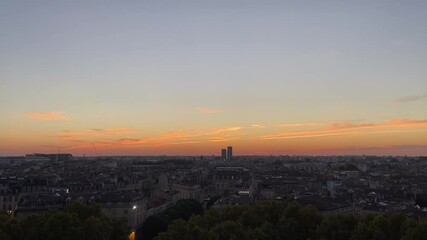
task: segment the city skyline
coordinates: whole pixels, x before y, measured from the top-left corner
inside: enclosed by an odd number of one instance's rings
[[[268,155],[272,154],[295,155],[427,155],[427,72],[425,66],[427,51],[427,1],[396,1],[354,2],[310,1],[306,2],[280,1],[186,1],[129,1],[125,2],[83,1],[0,1],[0,32],[5,33],[0,42],[0,156],[21,155],[36,152],[65,152],[77,155],[217,155],[224,146],[233,146],[235,155]]]

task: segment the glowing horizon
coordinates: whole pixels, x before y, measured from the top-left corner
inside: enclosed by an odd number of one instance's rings
[[[237,155],[342,155],[363,154],[386,155],[427,155],[427,73],[425,69],[427,32],[427,2],[405,3],[399,1],[355,2],[339,3],[312,1],[307,2],[234,0],[230,1],[129,1],[125,2],[85,1],[8,1],[0,2],[0,31],[4,33],[0,45],[0,156],[19,155],[36,152],[67,152],[77,155],[94,155],[93,144],[100,155],[219,155],[221,148],[232,145]]]
[[[309,122],[276,124],[271,126],[256,124],[241,126],[234,126],[219,128],[205,128],[158,132],[154,132],[147,129],[125,128],[86,129],[74,130],[61,130],[45,137],[44,144],[40,145],[38,139],[32,139],[20,140],[28,144],[28,148],[14,152],[14,145],[21,148],[20,144],[8,144],[12,151],[8,155],[21,155],[33,152],[67,152],[77,155],[96,155],[93,148],[94,144],[99,155],[218,155],[221,148],[233,144],[237,155],[268,155],[272,154],[301,155],[335,155],[339,154],[354,155],[366,154],[385,155],[424,155],[427,147],[424,138],[427,132],[427,120],[394,119],[378,123],[356,123],[339,121],[335,122],[331,121],[313,124]],[[17,138],[16,143],[21,142]]]

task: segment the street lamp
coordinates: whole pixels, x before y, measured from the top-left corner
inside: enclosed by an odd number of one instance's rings
[[[134,205],[133,207],[135,219],[134,221],[135,231],[137,227],[137,205]]]

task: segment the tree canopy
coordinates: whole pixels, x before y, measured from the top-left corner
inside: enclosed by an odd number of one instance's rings
[[[73,240],[77,239],[82,240],[128,240],[129,230],[124,220],[111,220],[101,214],[100,206],[89,206],[75,202],[71,202],[62,212],[57,210],[29,216],[20,221],[12,219],[8,216],[0,216],[0,239],[5,240]]]
[[[251,206],[239,206],[227,207],[221,210],[209,209],[202,215],[193,215],[188,221],[177,220],[168,226],[167,231],[159,233],[155,240],[195,240],[199,239],[218,240],[252,239],[261,240],[277,240],[281,239],[298,240],[316,239],[323,240],[341,240],[348,239],[353,240],[372,239],[376,240],[389,239],[400,239],[404,240],[427,239],[427,222],[409,219],[402,214],[388,214],[361,216],[353,214],[340,214],[322,215],[314,208],[310,206],[302,206],[295,202],[289,204],[285,206],[275,202],[266,202]]]
[[[159,234],[158,233],[166,231],[169,225],[175,220],[180,219],[187,220],[194,214],[201,214],[203,210],[199,202],[193,199],[187,199],[183,200],[180,200],[174,205],[163,212],[159,214],[148,217],[141,229],[138,229],[137,234],[138,240],[142,235],[142,239],[146,240],[150,240]]]

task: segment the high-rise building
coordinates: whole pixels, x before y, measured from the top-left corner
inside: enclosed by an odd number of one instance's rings
[[[227,150],[225,149],[221,149],[221,160],[226,160],[227,158]]]
[[[227,160],[232,160],[232,156],[233,156],[232,152],[232,148],[233,147],[229,146],[227,148]]]

